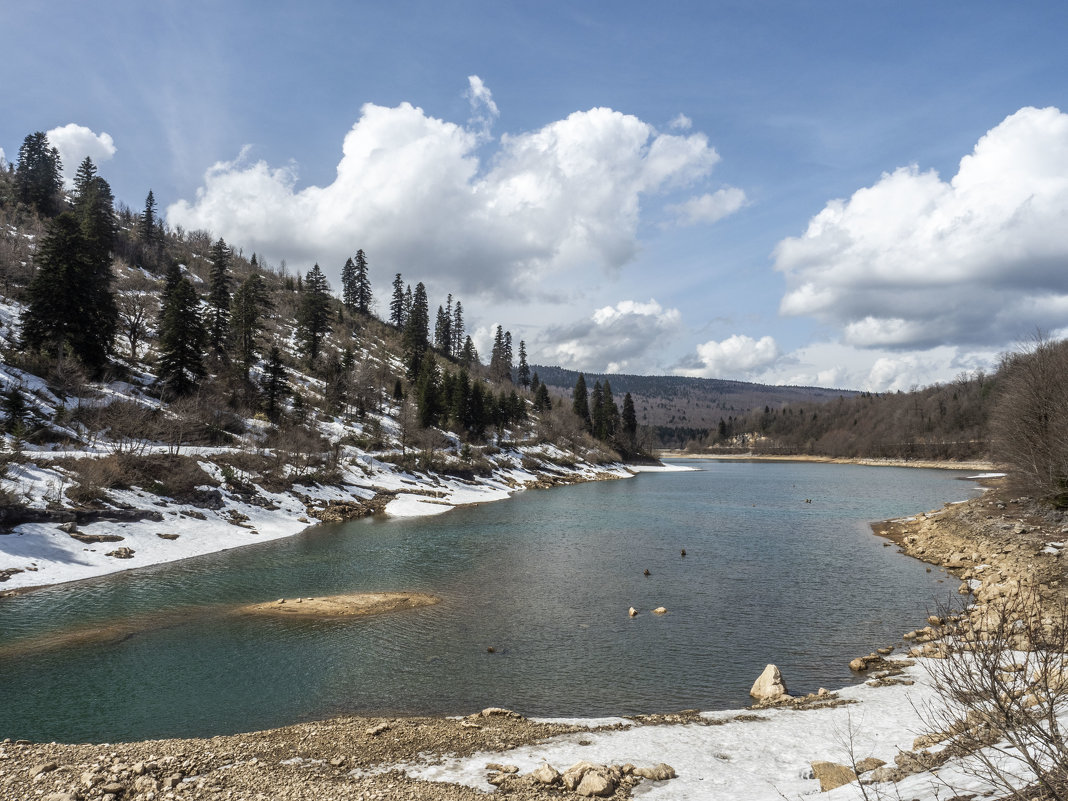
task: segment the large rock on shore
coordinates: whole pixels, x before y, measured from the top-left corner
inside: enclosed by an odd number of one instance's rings
[[[821,792],[827,792],[849,783],[857,779],[857,775],[850,767],[826,761],[819,761],[810,763],[814,776],[820,783]]]
[[[754,683],[750,691],[750,695],[759,701],[771,701],[780,699],[788,695],[788,691],[780,671],[775,664],[768,664],[763,672]]]

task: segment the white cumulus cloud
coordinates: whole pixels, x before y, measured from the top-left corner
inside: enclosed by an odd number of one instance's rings
[[[974,347],[1002,346],[1039,327],[1049,330],[1063,324],[1068,303],[1068,241],[1063,232],[1068,230],[1068,116],[1055,108],[1026,108],[1016,111],[982,137],[948,182],[913,165],[883,175],[875,185],[857,190],[849,199],[832,201],[810,221],[804,234],[781,241],[774,253],[776,269],[783,273],[788,287],[779,307],[784,315],[809,315],[841,327],[843,343],[865,348],[928,349],[944,344]]]
[[[48,142],[58,150],[61,159],[64,184],[69,189],[73,184],[74,177],[80,164],[86,157],[90,157],[97,166],[113,157],[117,150],[111,135],[105,132],[96,134],[88,127],[72,123],[46,131]]]
[[[389,275],[397,271],[468,296],[482,292],[501,298],[523,298],[553,275],[564,271],[615,270],[634,257],[642,198],[692,184],[708,174],[720,157],[703,134],[666,135],[636,117],[602,107],[578,112],[533,131],[500,136],[491,158],[479,159],[483,130],[438,119],[407,103],[391,108],[367,103],[345,138],[335,180],[328,185],[299,188],[295,166],[275,167],[243,156],[211,166],[193,201],[182,200],[167,208],[167,222],[189,229],[205,228],[245,248],[306,267],[316,260],[334,281],[345,258],[359,247]],[[472,75],[468,95],[477,110],[494,117],[497,108],[483,82]]]
[[[762,337],[758,340],[748,336],[735,334],[721,341],[712,340],[698,345],[696,349],[696,358],[691,357],[674,371],[678,374],[696,377],[750,379],[766,370],[780,358],[780,350],[774,339],[769,336]]]
[[[660,346],[674,336],[680,328],[681,318],[678,309],[664,309],[654,298],[645,303],[627,300],[597,309],[587,318],[568,325],[547,327],[539,335],[537,346],[538,360],[568,368],[605,373],[638,373],[654,370]]]
[[[691,119],[681,112],[669,122],[669,127],[675,130],[689,130],[693,124]]]
[[[667,210],[675,215],[679,225],[691,225],[701,223],[713,223],[737,211],[747,204],[747,198],[743,190],[735,187],[726,187],[711,194],[707,193],[692,198],[682,203],[669,206]]]

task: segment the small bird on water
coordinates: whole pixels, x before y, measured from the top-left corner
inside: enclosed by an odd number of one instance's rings
[[[681,557],[685,557],[686,555],[686,550],[683,548],[681,551]]]
[[[651,575],[649,569],[645,569],[644,572],[644,576],[648,577],[649,576]]]

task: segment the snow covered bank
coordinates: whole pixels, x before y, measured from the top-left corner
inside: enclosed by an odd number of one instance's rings
[[[350,447],[342,456],[342,477],[338,485],[296,484],[290,491],[274,493],[257,486],[255,498],[228,490],[222,470],[204,452],[200,467],[220,482],[221,505],[213,509],[172,500],[141,489],[109,490],[110,503],[119,508],[144,510],[157,519],[89,523],[77,527],[74,535],[56,522],[33,522],[15,526],[8,534],[0,533],[0,574],[9,576],[0,586],[0,592],[91,578],[130,569],[188,558],[297,534],[313,523],[316,512],[329,504],[366,501],[383,492],[394,496],[385,506],[386,515],[401,517],[435,515],[459,506],[501,500],[528,487],[556,483],[632,477],[634,472],[620,465],[597,466],[582,462],[568,467],[553,465],[544,471],[522,468],[523,459],[543,454],[544,449],[505,449],[494,457],[495,470],[490,476],[467,479],[428,473],[411,473]],[[40,465],[30,462],[11,466],[1,485],[30,508],[45,511],[59,507],[71,477],[42,458]]]

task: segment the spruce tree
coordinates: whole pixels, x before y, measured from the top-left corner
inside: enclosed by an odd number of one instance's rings
[[[629,392],[624,395],[623,407],[621,419],[622,431],[628,446],[633,449],[636,445],[637,425],[638,425],[633,400]]]
[[[58,357],[68,351],[91,370],[98,370],[107,362],[117,325],[117,311],[111,289],[110,258],[110,243],[103,240],[90,242],[76,213],[67,210],[50,222],[36,259],[38,268],[26,291],[27,308],[22,317],[22,343],[24,347],[40,350],[53,357]],[[86,227],[94,229],[95,215],[89,214]]]
[[[352,258],[350,257],[346,259],[341,272],[342,296],[342,301],[344,308],[351,312],[355,312],[357,308],[357,293],[356,268]]]
[[[319,354],[322,342],[330,328],[330,291],[328,283],[317,262],[306,276],[297,315],[297,334],[302,343],[304,351],[310,362],[314,362]]]
[[[401,273],[397,272],[392,284],[393,290],[390,305],[390,323],[398,329],[404,328],[405,320],[405,303],[404,286]]]
[[[505,379],[505,374],[508,369],[508,363],[506,360],[504,331],[502,326],[498,325],[495,331],[494,338],[491,350],[491,355],[489,367],[491,378],[497,382],[503,382]]]
[[[602,403],[603,405],[603,427],[604,429],[602,439],[606,441],[611,441],[616,435],[620,429],[620,411],[614,399],[609,381],[606,379],[603,389]]]
[[[231,306],[231,335],[233,355],[241,371],[242,378],[247,381],[251,368],[255,362],[258,349],[258,338],[263,328],[264,317],[272,306],[265,283],[259,274],[253,273],[239,287],[234,293]]]
[[[531,384],[530,369],[527,360],[526,350],[524,341],[520,339],[519,350],[519,362],[517,368],[517,382],[521,388],[529,388]]]
[[[158,379],[171,394],[180,396],[190,393],[205,374],[203,352],[206,340],[206,333],[199,314],[199,300],[192,284],[183,276],[166,297],[160,317]]]
[[[592,431],[594,437],[602,440],[606,439],[606,418],[603,387],[599,381],[595,381],[595,384],[589,398],[589,403]]]
[[[42,132],[36,132],[25,137],[19,152],[19,162],[15,172],[16,199],[35,209],[40,215],[48,217],[58,214],[62,209],[62,166],[58,150],[49,144],[46,134]]]
[[[281,409],[281,404],[289,390],[285,376],[285,368],[280,350],[275,344],[271,349],[266,361],[264,372],[264,380],[262,385],[264,409],[268,417],[272,420],[276,420]]]
[[[404,330],[403,341],[405,357],[409,380],[415,381],[419,373],[422,360],[429,346],[429,318],[428,301],[425,286],[419,281],[413,296],[411,309],[407,316],[407,322]]]
[[[369,278],[367,261],[363,250],[359,249],[356,254],[355,267],[355,312],[364,315],[369,315],[371,311],[372,299],[372,290]]]
[[[459,357],[460,364],[466,367],[470,367],[479,362],[479,356],[472,340],[468,334],[465,338]]]
[[[576,382],[573,392],[573,401],[572,408],[574,413],[580,420],[587,431],[591,430],[591,422],[588,393],[585,381],[584,375],[580,373]]]
[[[465,336],[463,311],[461,302],[457,298],[453,311],[452,324],[451,322],[450,331],[452,338],[451,351],[454,356],[459,356],[463,348]]]
[[[451,355],[451,316],[440,304],[437,311],[435,326],[435,347],[447,356]]]
[[[231,299],[230,294],[231,281],[230,266],[231,257],[230,249],[221,237],[213,245],[211,251],[212,265],[209,278],[208,309],[207,324],[208,342],[212,350],[218,355],[224,355],[229,332]]]
[[[540,411],[547,411],[551,408],[552,404],[547,387],[544,383],[539,383],[534,395],[534,409]]]

